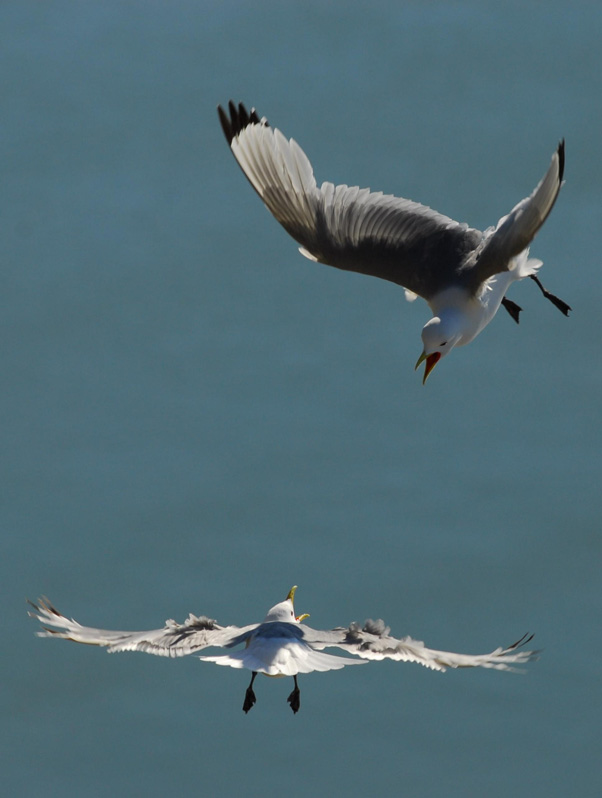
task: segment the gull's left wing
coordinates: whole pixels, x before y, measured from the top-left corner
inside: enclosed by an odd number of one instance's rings
[[[126,631],[106,630],[83,626],[74,620],[64,616],[45,598],[40,598],[37,604],[30,602],[33,609],[29,614],[43,625],[43,630],[36,633],[41,637],[56,637],[82,643],[107,647],[109,652],[138,651],[160,656],[177,657],[189,655],[211,646],[224,646],[240,635],[256,627],[256,624],[247,627],[221,626],[215,621],[207,617],[190,615],[184,623],[180,624],[172,620],[167,620],[164,628],[146,631]]]
[[[358,623],[353,623],[347,628],[342,628],[321,632],[301,624],[304,634],[304,639],[314,648],[320,649],[330,647],[340,648],[363,659],[376,660],[389,659],[399,661],[414,662],[434,670],[444,671],[448,668],[480,667],[501,670],[517,670],[511,666],[524,664],[537,658],[538,651],[525,651],[521,648],[532,640],[533,635],[526,635],[513,644],[505,648],[500,647],[488,654],[476,655],[461,654],[430,649],[425,646],[423,642],[407,637],[397,639],[389,635],[390,630],[382,620],[373,621],[369,618],[362,628]]]

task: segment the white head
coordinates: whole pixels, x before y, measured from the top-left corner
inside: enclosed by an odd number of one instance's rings
[[[423,328],[421,335],[424,348],[416,364],[415,369],[419,367],[424,360],[426,362],[423,385],[437,363],[450,352],[463,336],[463,320],[461,315],[451,309],[430,319]]]
[[[299,623],[310,616],[308,614],[304,614],[300,616],[296,617],[294,611],[293,599],[298,586],[293,586],[289,592],[286,599],[272,607],[268,612],[263,622],[280,622]]]

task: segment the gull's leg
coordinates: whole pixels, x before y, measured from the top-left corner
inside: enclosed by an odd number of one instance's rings
[[[573,309],[569,305],[562,300],[557,297],[546,290],[536,275],[530,275],[531,279],[535,281],[544,296],[552,302],[564,315],[568,316],[568,312]]]
[[[295,714],[299,711],[300,705],[300,693],[297,682],[297,676],[293,675],[295,687],[288,697],[287,700],[290,705],[292,710]]]
[[[256,702],[256,697],[253,690],[253,684],[255,679],[257,675],[257,672],[253,671],[251,681],[246,691],[245,698],[243,705],[243,710],[246,714],[253,707]]]
[[[512,301],[504,297],[501,301],[501,303],[506,310],[517,324],[519,323],[519,315],[522,310],[522,308]]]

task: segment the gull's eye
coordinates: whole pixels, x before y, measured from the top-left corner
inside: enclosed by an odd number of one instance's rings
[[[447,341],[445,341],[441,343],[440,346],[442,347],[446,345],[447,343]]]

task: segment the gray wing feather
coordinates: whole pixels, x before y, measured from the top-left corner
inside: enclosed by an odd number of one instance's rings
[[[448,668],[482,667],[500,670],[516,670],[511,666],[525,663],[536,658],[538,652],[519,650],[533,638],[527,635],[506,648],[498,648],[488,654],[478,655],[469,655],[435,650],[427,648],[422,641],[413,640],[410,636],[399,639],[390,636],[390,630],[382,620],[367,620],[363,627],[354,622],[347,628],[339,628],[323,632],[301,625],[307,632],[305,638],[312,647],[317,648],[338,647],[364,659],[375,660],[389,659],[399,661],[414,662],[434,670],[444,671]]]
[[[139,632],[108,630],[86,627],[63,615],[45,598],[40,598],[37,604],[29,602],[35,611],[28,613],[42,624],[43,629],[36,634],[41,637],[55,637],[76,642],[107,647],[108,652],[139,651],[160,656],[178,657],[196,653],[208,647],[233,647],[259,634],[262,638],[283,637],[282,626],[286,629],[286,638],[298,638],[317,651],[332,647],[340,648],[365,660],[380,660],[387,659],[417,663],[434,670],[444,671],[448,668],[481,667],[502,670],[515,670],[514,665],[524,664],[536,658],[538,652],[521,650],[533,637],[526,635],[511,646],[499,648],[485,655],[467,655],[429,649],[421,642],[408,637],[398,639],[391,636],[389,627],[381,620],[367,620],[363,627],[354,622],[347,628],[340,627],[329,631],[316,630],[304,624],[276,623],[253,624],[244,627],[228,626],[224,628],[208,617],[190,615],[183,625],[168,619],[164,628]]]
[[[510,213],[499,221],[496,228],[487,233],[482,245],[475,254],[475,263],[470,267],[473,286],[479,285],[496,273],[507,270],[509,261],[528,247],[552,210],[562,185],[564,169],[564,140],[561,140],[545,175],[529,197],[525,198],[514,207]]]
[[[242,104],[237,107],[231,101],[228,115],[218,106],[221,123],[236,160],[270,212],[313,259],[338,268],[375,276],[394,282],[427,299],[453,282],[456,272],[467,257],[482,241],[482,233],[416,202],[364,189],[326,182],[318,189],[311,165],[304,152],[293,139],[287,140],[281,132],[270,127],[266,119],[259,119],[253,108],[250,116]]]
[[[81,625],[77,622],[64,616],[45,598],[40,598],[37,604],[30,602],[34,610],[30,615],[38,620],[45,627],[36,634],[41,637],[56,637],[82,643],[107,647],[108,652],[139,651],[160,656],[177,657],[189,655],[211,646],[224,646],[241,633],[256,626],[240,628],[235,626],[222,627],[213,620],[207,617],[190,614],[185,623],[181,624],[169,619],[163,629],[135,632],[98,629]]]

